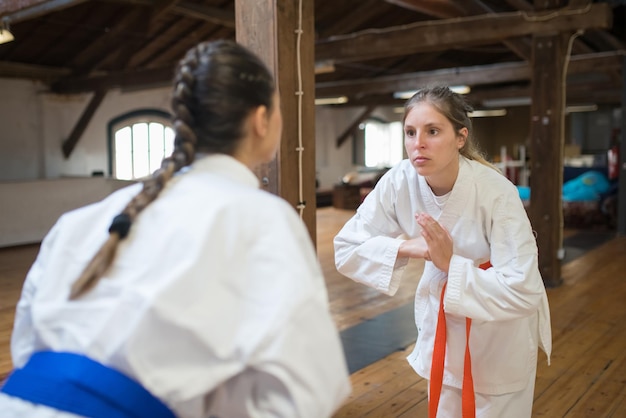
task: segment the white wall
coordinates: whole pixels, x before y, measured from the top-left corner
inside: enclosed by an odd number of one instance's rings
[[[108,168],[107,129],[108,124],[112,119],[134,110],[149,108],[159,109],[168,112],[170,111],[170,88],[163,88],[154,90],[126,93],[118,91],[110,91],[96,111],[77,145],[68,159],[64,158],[61,149],[61,144],[70,134],[89,102],[91,95],[63,96],[48,94],[43,95],[44,102],[42,116],[45,132],[46,155],[47,155],[45,178],[52,178],[62,176],[88,176],[94,171],[102,171],[106,173]]]
[[[0,107],[0,180],[27,179],[40,178],[43,174],[43,127],[41,115],[42,111],[42,102],[38,92],[41,88],[39,84],[28,81],[0,79],[0,90],[1,94]]]
[[[110,91],[93,116],[69,158],[65,159],[62,153],[62,144],[68,138],[91,98],[91,94],[61,95],[49,93],[44,85],[35,82],[11,79],[0,79],[0,88],[4,100],[0,101],[0,182],[7,181],[62,178],[69,176],[90,176],[93,171],[108,171],[107,126],[111,120],[125,113],[143,108],[154,108],[170,112],[170,87],[133,92]],[[336,139],[362,112],[363,108],[350,108],[338,110],[328,107],[316,106],[316,163],[320,188],[330,189],[345,174],[356,169],[352,162],[352,140],[348,139],[339,149],[335,145]]]
[[[34,242],[41,239],[54,222],[64,211],[96,201],[119,186],[100,178],[90,178],[92,171],[108,171],[107,126],[112,119],[134,110],[149,108],[170,112],[170,87],[133,92],[110,91],[93,116],[69,158],[65,159],[62,153],[62,143],[68,138],[91,98],[91,94],[61,95],[49,93],[44,85],[35,82],[11,79],[0,79],[0,89],[3,98],[0,102],[0,229],[0,246]],[[362,107],[338,110],[317,106],[316,111],[316,148],[317,170],[321,188],[331,189],[346,173],[357,169],[352,164],[352,143],[350,139],[337,149],[335,145],[336,139],[363,112]],[[83,182],[76,177],[84,177]]]
[[[31,180],[11,182],[0,182],[0,247],[40,242],[59,217],[64,213],[72,209],[100,200],[119,188],[132,183],[125,181],[95,177],[73,178],[38,180]]]
[[[128,182],[90,176],[93,171],[108,171],[107,126],[111,120],[130,111],[146,108],[170,111],[170,88],[165,88],[134,92],[110,91],[93,116],[78,144],[68,159],[64,158],[61,147],[85,109],[91,96],[87,94],[64,96],[48,93],[44,85],[29,81],[9,79],[0,79],[0,91],[2,95],[0,102],[0,246],[16,245],[40,241],[59,216],[64,212],[101,199]]]
[[[316,113],[315,129],[316,143],[316,168],[317,178],[319,182],[319,189],[324,190],[332,189],[334,185],[338,183],[343,175],[355,169],[352,163],[352,139],[346,140],[338,149],[336,146],[336,140],[354,121],[362,111],[362,109],[356,108],[349,108],[345,110],[336,110],[330,107],[322,106],[316,106]]]
[[[57,178],[65,176],[90,176],[93,171],[107,171],[108,166],[107,141],[107,124],[113,119],[130,111],[146,108],[158,109],[170,112],[170,87],[134,92],[110,91],[96,111],[77,145],[68,159],[64,158],[61,147],[64,141],[68,138],[91,98],[91,94],[71,95],[58,95],[47,92],[45,86],[34,82],[9,79],[0,79],[0,90],[3,96],[0,105],[0,181],[51,178]]]

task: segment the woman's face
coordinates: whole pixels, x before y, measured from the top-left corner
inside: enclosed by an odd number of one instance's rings
[[[458,173],[458,162],[459,150],[465,143],[468,132],[467,128],[456,131],[448,118],[427,102],[419,102],[408,113],[405,119],[404,128],[405,147],[410,161],[418,173],[427,178],[432,188],[435,182],[438,186],[452,187]]]
[[[283,123],[279,93],[276,91],[273,97],[273,105],[268,114],[268,125],[266,141],[265,141],[267,153],[265,155],[265,162],[268,162],[274,159],[278,150],[282,134]]]
[[[244,135],[232,155],[251,169],[255,169],[261,164],[270,162],[275,158],[281,140],[283,123],[279,96],[277,92],[274,94],[271,108],[264,106],[259,106],[251,111],[245,122],[245,126]]]

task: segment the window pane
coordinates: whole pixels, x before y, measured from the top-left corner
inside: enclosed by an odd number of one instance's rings
[[[115,133],[115,176],[120,179],[129,180],[133,178],[132,171],[132,159],[131,136],[131,131],[130,127],[124,127]]]
[[[385,140],[382,125],[378,123],[367,123],[365,129],[365,165],[368,167],[376,167],[380,165],[384,159],[385,149]]]
[[[390,167],[401,161],[403,157],[403,131],[401,122],[396,122],[385,124],[372,122],[365,125],[365,165],[368,167]]]
[[[137,178],[146,176],[150,174],[149,167],[149,153],[148,130],[148,123],[138,123],[133,125],[133,135],[132,139],[133,157],[133,176]]]
[[[161,166],[161,163],[164,157],[164,128],[162,124],[158,123],[149,123],[149,172],[152,173]]]
[[[166,127],[165,130],[165,156],[169,157],[172,153],[173,152],[174,140],[174,132],[172,128],[170,127]]]
[[[167,118],[149,115],[135,115],[116,125],[112,140],[113,158],[112,164],[116,178],[131,180],[148,176],[160,167],[163,159],[172,153],[174,137],[174,132],[171,127],[167,126]]]

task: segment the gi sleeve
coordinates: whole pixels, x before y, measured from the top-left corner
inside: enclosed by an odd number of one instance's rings
[[[536,313],[545,298],[545,288],[538,269],[538,253],[535,239],[528,217],[518,196],[506,191],[496,199],[490,219],[483,220],[490,223],[490,233],[487,238],[490,244],[490,259],[493,267],[486,270],[480,269],[474,261],[455,254],[451,259],[446,293],[444,302],[446,313],[473,318],[484,321],[498,321],[514,319],[528,316]]]
[[[398,223],[396,214],[394,190],[387,173],[366,198],[353,217],[348,221],[334,238],[335,264],[338,271],[351,279],[371,287],[388,295],[394,295],[399,287],[402,275],[409,260],[408,257],[397,258],[398,250],[403,240],[399,238],[403,232]]]
[[[348,395],[350,391],[349,375],[339,334],[331,316],[325,282],[309,234],[293,209],[281,200],[280,208],[258,209],[252,222],[246,222],[246,229],[257,237],[245,251],[246,303],[242,305],[256,325],[249,330],[246,344],[254,344],[252,348],[242,347],[250,351],[243,371],[221,386],[213,396],[214,409],[210,412],[217,416],[286,417],[315,418],[330,417]]]

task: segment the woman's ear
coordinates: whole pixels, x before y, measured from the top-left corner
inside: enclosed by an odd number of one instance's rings
[[[266,136],[269,128],[269,119],[268,110],[266,106],[259,106],[253,112],[252,122],[253,124],[253,130],[256,135],[262,138]]]
[[[458,131],[457,140],[457,148],[460,150],[465,145],[469,132],[467,128],[463,127]]]

